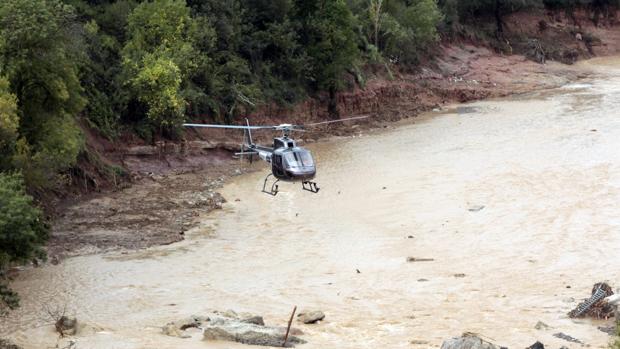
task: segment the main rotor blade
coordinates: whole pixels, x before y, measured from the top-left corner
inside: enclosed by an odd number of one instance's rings
[[[353,120],[356,120],[365,119],[371,116],[369,115],[365,115],[367,116],[361,116],[348,118],[342,119],[325,121],[321,122],[313,123],[308,124],[300,125],[301,127],[314,126],[320,125],[327,124],[342,122]]]
[[[274,126],[244,126],[228,125],[206,124],[193,124],[187,123],[182,125],[185,127],[189,127],[210,128],[233,129],[247,129],[251,130],[266,129],[276,129],[276,127]]]

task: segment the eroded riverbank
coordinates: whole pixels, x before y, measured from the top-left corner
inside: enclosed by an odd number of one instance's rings
[[[311,145],[320,167],[317,180],[323,188],[317,196],[308,194],[295,185],[281,185],[282,191],[275,199],[260,193],[263,171],[237,177],[222,189],[228,201],[221,210],[200,218],[200,226],[187,232],[185,242],[135,252],[111,253],[71,258],[59,265],[25,270],[12,285],[23,297],[23,306],[2,323],[1,333],[27,348],[44,348],[56,344],[53,326],[45,324],[42,314],[43,305],[66,305],[84,324],[76,338],[81,348],[235,348],[243,345],[201,342],[198,333],[188,340],[161,335],[162,324],[193,314],[207,313],[208,309],[232,309],[263,314],[267,323],[285,325],[293,305],[325,311],[326,321],[317,325],[300,325],[308,342],[303,347],[387,348],[436,347],[445,339],[465,331],[477,332],[509,347],[524,347],[538,340],[553,347],[576,346],[551,335],[557,332],[567,333],[594,347],[605,347],[610,337],[597,329],[598,322],[569,320],[564,314],[589,293],[592,283],[606,279],[614,286],[620,285],[617,254],[620,188],[620,122],[616,112],[620,106],[620,62],[610,59],[586,64],[606,75],[551,91],[520,96],[512,99],[478,102],[436,113],[383,130],[360,131],[361,135]],[[435,259],[425,263],[407,263],[407,257]],[[541,320],[553,328],[540,331],[533,327]]]

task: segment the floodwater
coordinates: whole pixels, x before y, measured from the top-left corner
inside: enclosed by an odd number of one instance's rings
[[[581,346],[551,336],[561,331],[596,348],[605,347],[611,338],[596,328],[609,323],[569,319],[565,314],[590,293],[593,284],[606,279],[613,287],[620,286],[620,70],[620,60],[609,59],[585,63],[605,75],[553,90],[505,100],[483,101],[429,115],[356,137],[340,138],[313,147],[319,167],[318,183],[323,189],[316,195],[301,190],[301,185],[283,184],[276,198],[260,193],[264,171],[237,177],[222,190],[229,203],[220,211],[210,215],[181,243],[141,251],[77,257],[60,264],[21,272],[13,287],[23,295],[23,307],[12,315],[0,332],[28,348],[51,348],[57,343],[41,309],[65,305],[83,323],[77,348],[244,348],[241,344],[201,342],[197,332],[189,339],[165,337],[158,328],[167,322],[213,309],[251,312],[264,315],[267,324],[285,325],[293,307],[324,310],[327,319],[318,325],[295,325],[305,332],[306,348],[423,348],[440,346],[443,340],[467,331],[478,333],[500,345],[523,348],[539,340],[552,348]],[[408,262],[406,257],[433,258],[425,262]],[[538,320],[552,328],[535,330]]]

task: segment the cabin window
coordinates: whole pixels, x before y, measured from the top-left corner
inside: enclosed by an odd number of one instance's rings
[[[314,166],[314,163],[311,155],[309,151],[301,150],[292,152],[288,152],[284,155],[286,158],[287,166],[291,168],[299,167]]]

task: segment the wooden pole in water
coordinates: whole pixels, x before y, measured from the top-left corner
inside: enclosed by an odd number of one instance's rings
[[[292,323],[294,316],[297,307],[295,305],[294,308],[290,318],[288,324],[282,347],[286,347],[286,345],[288,337]]]

